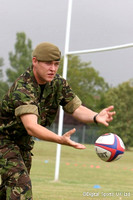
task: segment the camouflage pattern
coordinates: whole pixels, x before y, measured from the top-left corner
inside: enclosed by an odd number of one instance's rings
[[[27,113],[28,107],[29,109],[28,113],[38,114],[38,123],[45,127],[51,125],[55,118],[58,110],[59,104],[67,108],[67,104],[71,102],[76,96],[71,89],[67,83],[62,77],[57,74],[52,82],[45,85],[44,91],[42,96],[40,99],[41,91],[40,87],[34,78],[32,67],[30,67],[24,74],[19,77],[10,89],[3,99],[1,104],[0,111],[0,130],[4,135],[9,137],[22,149],[31,150],[33,147],[34,141],[33,143],[32,137],[28,135],[21,121],[19,116],[23,114]],[[15,115],[15,111],[22,107],[22,108],[26,107],[27,108],[22,110]],[[74,111],[71,105],[71,110],[64,109],[67,112],[71,113]],[[79,106],[80,102],[75,105]],[[74,104],[74,109],[76,109],[75,106]],[[33,107],[36,108],[37,109],[33,109]],[[32,109],[30,109],[31,105]]]
[[[18,146],[14,144],[14,142],[8,139],[5,139],[4,136],[0,135],[0,139],[1,143],[0,148],[0,172],[2,180],[2,182],[0,188],[0,200],[27,200],[25,199],[30,200],[32,199],[32,192],[31,181],[29,177],[30,170],[31,166],[31,152],[29,151],[21,151],[19,147]]]
[[[78,98],[73,92],[67,83],[62,77],[57,74],[52,82],[45,84],[43,94],[41,93],[41,89],[35,79],[32,68],[31,66],[27,71],[18,78],[4,97],[1,103],[0,108],[0,172],[2,179],[2,184],[0,188],[0,199],[4,200],[5,190],[6,192],[6,199],[10,199],[14,200],[19,199],[24,200],[22,199],[28,200],[32,199],[31,188],[31,182],[28,174],[30,170],[31,164],[31,155],[30,151],[32,150],[34,143],[33,139],[26,131],[20,119],[20,115],[28,113],[32,113],[38,115],[38,123],[45,127],[50,126],[55,118],[59,105],[63,106],[64,110],[69,113],[71,113],[82,103]]]

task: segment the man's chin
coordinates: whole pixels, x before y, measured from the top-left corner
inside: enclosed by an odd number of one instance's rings
[[[49,78],[48,77],[47,82],[51,82],[54,78],[53,76],[53,78]]]

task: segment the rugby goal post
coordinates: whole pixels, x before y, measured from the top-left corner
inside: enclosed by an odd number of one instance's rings
[[[100,48],[96,49],[83,50],[77,51],[69,51],[69,47],[70,33],[71,20],[72,10],[72,6],[73,0],[69,0],[68,3],[68,11],[67,16],[66,33],[65,44],[64,55],[63,72],[63,78],[67,79],[67,71],[68,59],[68,55],[84,54],[100,52],[107,51],[117,50],[127,48],[133,47],[133,43],[131,43],[120,45],[109,47]],[[57,144],[56,156],[55,173],[55,177],[54,181],[58,181],[59,179],[60,160],[61,154],[61,145],[59,144]],[[60,107],[59,116],[58,131],[58,135],[61,136],[63,131],[63,126],[64,112],[62,108],[63,107]]]

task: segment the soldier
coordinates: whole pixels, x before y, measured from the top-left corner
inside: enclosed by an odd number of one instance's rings
[[[58,75],[57,72],[60,62],[61,54],[60,49],[51,43],[43,42],[36,47],[33,52],[32,65],[16,80],[2,100],[0,107],[0,172],[2,180],[0,188],[0,200],[21,200],[19,199],[30,200],[32,199],[32,190],[31,181],[29,176],[31,165],[31,153],[34,143],[33,137],[48,141],[70,146],[79,149],[85,149],[84,145],[75,142],[70,139],[70,136],[75,132],[74,128],[63,135],[59,136],[45,127],[50,126],[55,118],[59,105],[63,107],[64,111],[70,114],[78,120],[84,123],[89,123],[96,122],[108,126],[110,121],[112,121],[115,111],[112,112],[113,106],[103,109],[99,114],[83,106],[82,105],[80,100],[72,90],[65,79]]]

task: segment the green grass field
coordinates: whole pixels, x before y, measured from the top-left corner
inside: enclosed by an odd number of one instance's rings
[[[56,149],[57,145],[56,144],[42,141],[36,141],[33,153],[33,163],[31,172],[31,176],[33,188],[33,194],[34,200],[97,200],[133,200],[133,160],[132,151],[128,151],[124,153],[124,155],[120,160],[108,163],[100,160],[100,159],[96,154],[93,145],[86,145],[86,150],[78,150],[71,147],[62,146],[60,166],[60,176],[58,182],[54,182],[55,164]],[[100,188],[95,188],[96,186],[100,186]]]

